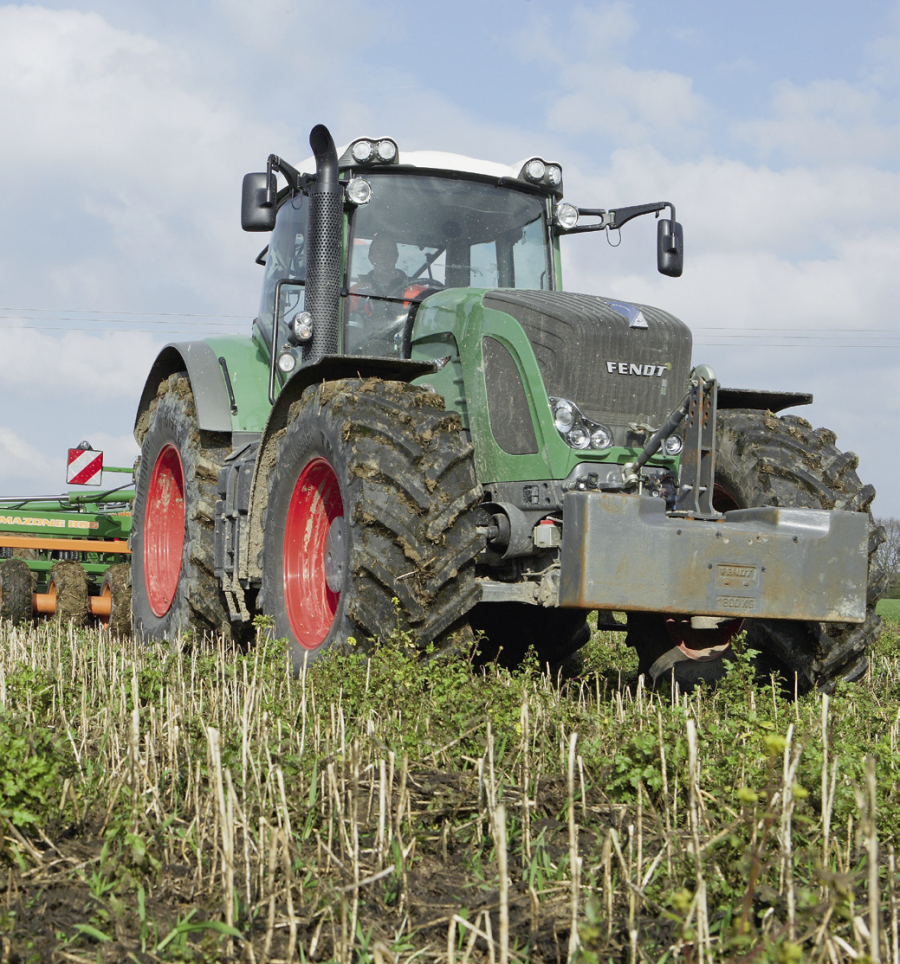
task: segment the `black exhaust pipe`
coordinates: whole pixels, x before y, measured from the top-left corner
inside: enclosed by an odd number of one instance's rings
[[[325,355],[337,353],[339,342],[340,310],[341,246],[343,211],[343,192],[339,181],[338,158],[333,138],[327,128],[320,124],[312,129],[309,140],[316,162],[317,177],[310,189],[309,199],[310,207],[308,226],[305,308],[312,316],[313,336],[305,361],[316,361]]]

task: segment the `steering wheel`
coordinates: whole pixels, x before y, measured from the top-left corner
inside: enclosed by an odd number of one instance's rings
[[[356,336],[353,340],[359,345],[364,344],[388,353],[398,351],[397,336],[405,329],[411,306],[425,294],[443,286],[433,283],[407,280],[396,286],[396,295],[392,290],[388,295],[380,296],[371,285],[360,283],[351,287],[350,298],[349,327]],[[379,313],[390,315],[381,321],[376,318]],[[395,301],[382,300],[382,298],[395,298]]]

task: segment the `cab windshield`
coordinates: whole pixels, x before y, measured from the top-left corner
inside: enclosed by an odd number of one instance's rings
[[[396,354],[402,350],[403,329],[411,300],[450,287],[545,289],[551,288],[551,250],[547,225],[547,199],[507,187],[462,178],[366,172],[372,191],[371,201],[354,209],[351,215],[347,270],[349,295],[345,300],[345,351],[352,354]]]

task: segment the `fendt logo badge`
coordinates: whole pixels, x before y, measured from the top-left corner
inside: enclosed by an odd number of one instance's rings
[[[651,377],[661,377],[667,370],[668,366],[664,365],[644,364],[638,364],[626,362],[606,361],[607,373],[613,374],[632,375]]]

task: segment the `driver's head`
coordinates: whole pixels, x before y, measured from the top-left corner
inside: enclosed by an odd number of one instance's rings
[[[395,267],[399,256],[397,243],[389,237],[379,233],[373,238],[368,251],[368,259],[373,266],[390,267]]]

